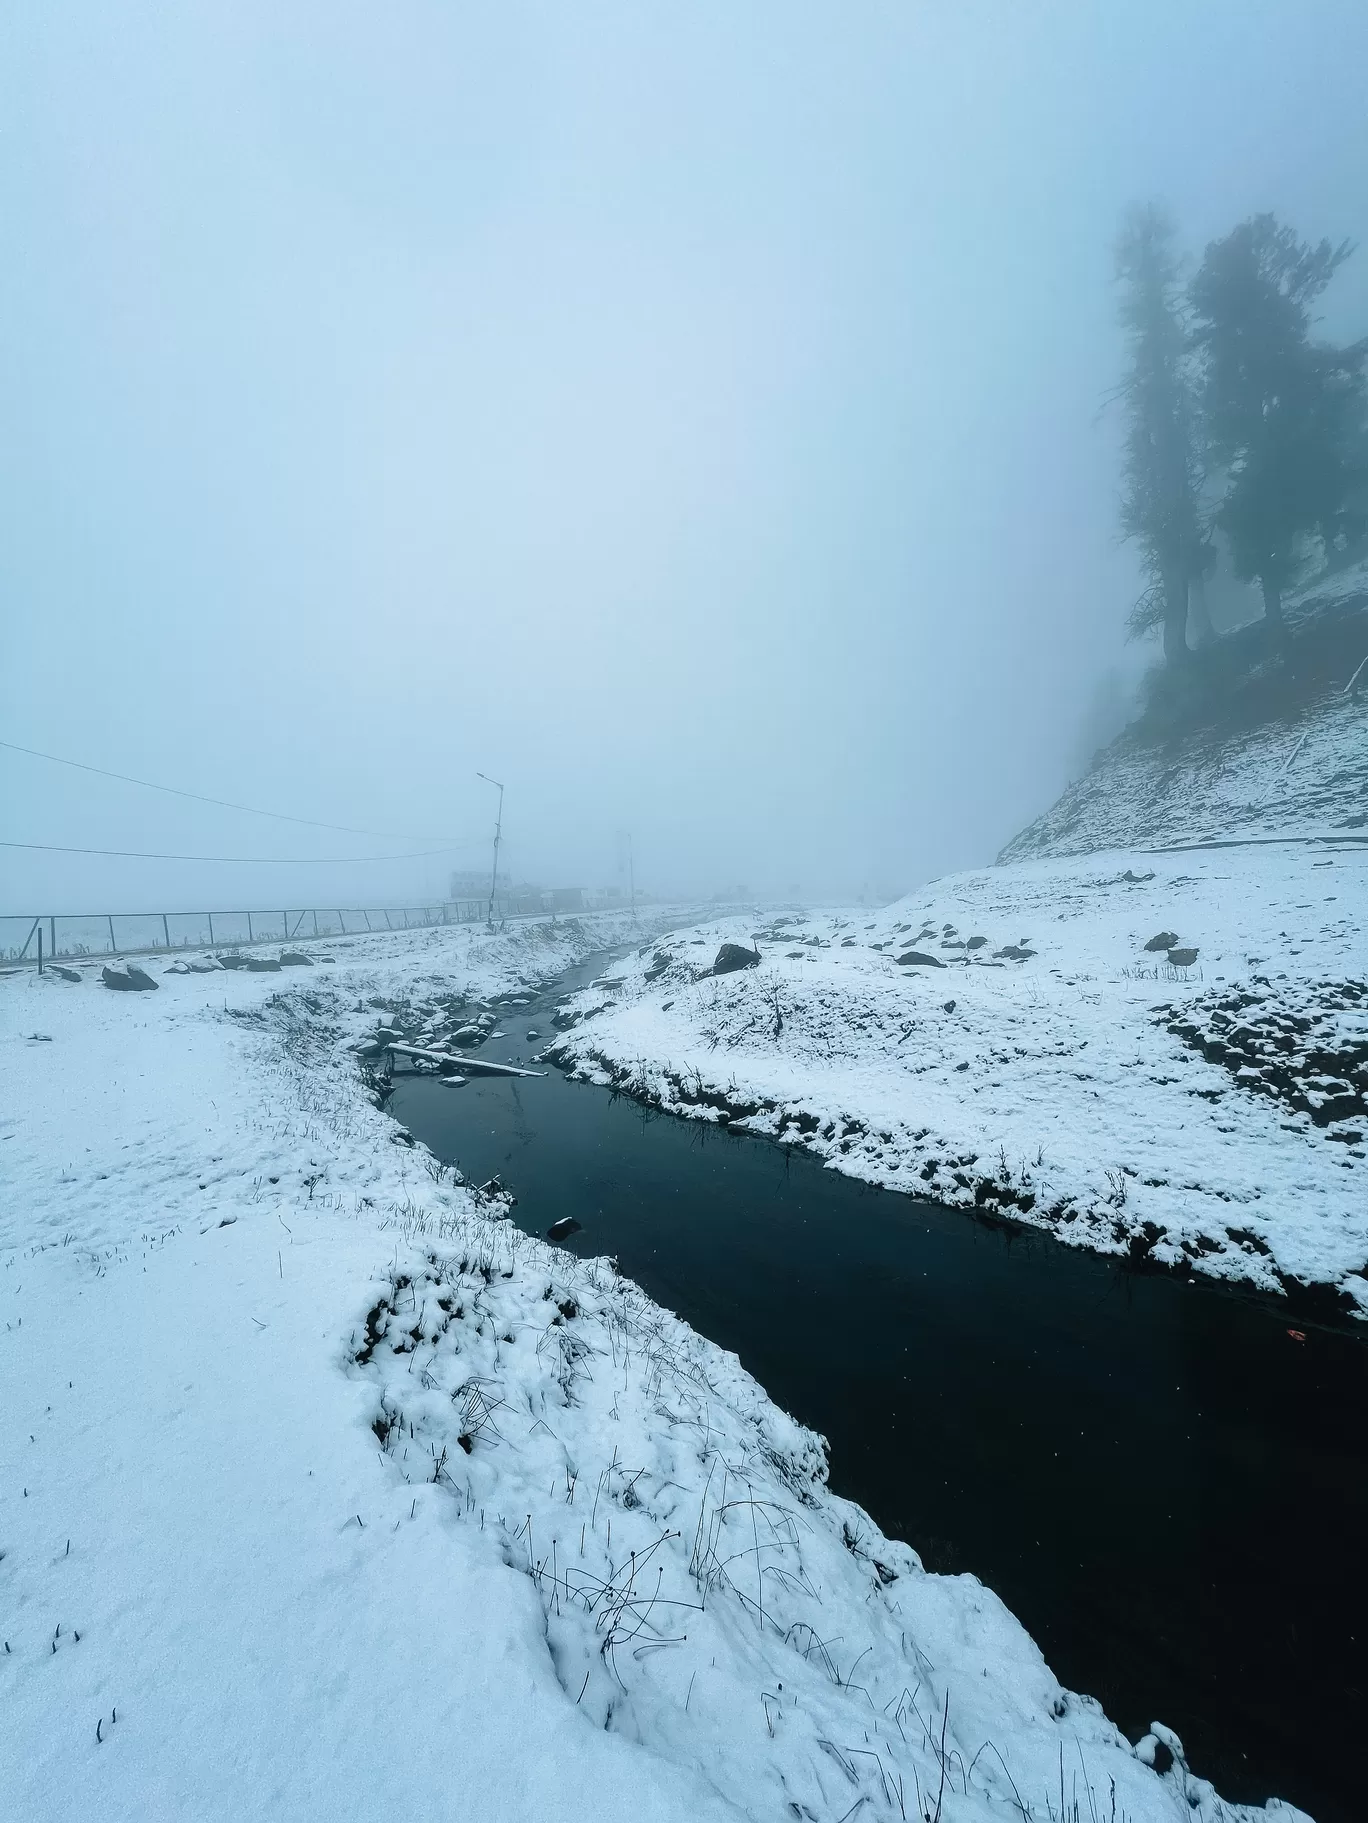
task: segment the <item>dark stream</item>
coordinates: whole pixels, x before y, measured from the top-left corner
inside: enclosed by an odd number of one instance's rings
[[[975,1572],[1020,1617],[1065,1685],[1094,1695],[1134,1740],[1157,1718],[1179,1731],[1193,1767],[1230,1800],[1292,1799],[1322,1823],[1358,1823],[1368,1811],[1359,1750],[1368,1733],[1368,1343],[1315,1327],[1295,1342],[1287,1314],[1214,1287],[1134,1274],[1041,1236],[986,1227],[965,1214],[864,1186],[763,1141],[658,1114],[552,1071],[544,1081],[474,1078],[463,1089],[401,1074],[389,1109],[419,1138],[477,1182],[497,1173],[518,1198],[513,1219],[535,1234],[567,1214],[583,1225],[567,1244],[578,1255],[609,1254],[657,1300],[738,1356],[778,1403],[829,1439],[832,1487],[866,1507],[885,1532],[910,1541],[933,1570]],[[520,1062],[551,1036],[549,999],[504,1021],[507,1037],[484,1046],[491,1060]]]

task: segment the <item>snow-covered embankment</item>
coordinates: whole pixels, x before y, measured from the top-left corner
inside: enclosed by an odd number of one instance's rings
[[[1368,847],[1344,842],[1232,847],[1171,855],[1128,851],[1017,863],[944,878],[879,913],[726,921],[677,936],[632,959],[615,990],[587,990],[564,1012],[556,1055],[577,1070],[670,1109],[803,1145],[851,1176],[1051,1229],[1067,1241],[1164,1267],[1249,1282],[1313,1308],[1368,1314]],[[714,977],[707,969],[722,940],[758,945],[760,966]]]

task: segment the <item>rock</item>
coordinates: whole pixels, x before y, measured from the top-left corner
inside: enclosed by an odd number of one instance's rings
[[[554,1221],[547,1231],[547,1236],[554,1241],[561,1241],[581,1230],[581,1225],[575,1218],[567,1216]]]
[[[1186,948],[1174,947],[1168,950],[1167,957],[1169,963],[1176,968],[1187,968],[1193,966],[1200,951],[1195,947]]]
[[[988,940],[983,936],[979,935],[975,935],[966,940],[964,947],[968,950],[977,950],[986,946]]]
[[[278,959],[261,956],[253,956],[246,959],[245,967],[251,972],[279,972],[281,968],[281,963]]]
[[[302,951],[294,950],[282,951],[279,960],[281,967],[313,966],[313,959]]]
[[[239,969],[247,966],[248,959],[238,953],[232,953],[215,958],[221,967],[227,969]]]
[[[1167,951],[1178,943],[1179,939],[1177,934],[1170,931],[1161,931],[1149,939],[1144,946],[1145,951],[1152,952]]]
[[[719,948],[712,969],[714,975],[721,975],[758,966],[760,959],[759,952],[731,942],[724,942]]]
[[[82,976],[77,970],[58,964],[50,964],[52,972],[64,980],[71,982],[78,983],[82,980]]]
[[[1033,957],[1037,952],[1027,947],[1013,944],[1005,946],[994,953],[997,958],[1004,958],[1018,962],[1022,962]]]
[[[468,1078],[458,1074],[443,1074],[437,1079],[442,1086],[466,1086]]]
[[[102,978],[104,985],[117,991],[142,991],[157,990],[158,984],[146,972],[130,963],[122,969],[112,968],[106,965],[102,969]]]
[[[896,959],[899,967],[925,967],[942,968],[946,966],[941,960],[925,952],[914,950],[910,950],[905,952]]]
[[[956,1000],[952,998],[943,1004],[943,1011],[949,1014],[954,1012],[956,1005]]]
[[[450,1042],[460,1045],[472,1045],[482,1042],[484,1037],[484,1029],[477,1025],[468,1025],[460,1028],[452,1034]]]
[[[530,1028],[526,1033],[526,1038],[528,1042],[533,1042],[537,1041],[540,1035],[536,1028]]]

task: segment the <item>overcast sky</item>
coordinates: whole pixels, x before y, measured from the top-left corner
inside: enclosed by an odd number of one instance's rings
[[[510,866],[544,883],[613,883],[630,829],[639,883],[653,889],[882,894],[990,857],[1075,772],[1110,675],[1139,661],[1120,639],[1135,568],[1115,541],[1115,425],[1099,412],[1118,365],[1110,246],[1131,199],[1166,200],[1193,250],[1255,209],[1273,208],[1307,235],[1368,236],[1368,8],[1359,0],[795,5],[225,4],[9,6],[0,36],[0,739],[190,790],[378,833],[352,836],[213,810],[0,751],[1,835],[11,840],[196,855],[329,857],[314,866],[125,861],[0,850],[0,911],[403,902],[485,856],[495,800],[476,768],[505,780]],[[1368,329],[1368,252],[1335,281],[1327,328]],[[455,839],[460,853],[339,866],[329,858],[427,851]]]

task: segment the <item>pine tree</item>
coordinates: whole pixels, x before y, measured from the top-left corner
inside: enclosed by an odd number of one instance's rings
[[[1363,369],[1368,343],[1343,350],[1312,342],[1310,308],[1352,250],[1349,243],[1309,245],[1269,215],[1261,213],[1210,245],[1190,291],[1203,370],[1203,407],[1212,453],[1227,469],[1227,488],[1215,519],[1228,539],[1236,575],[1260,583],[1269,630],[1283,644],[1282,595],[1303,568],[1312,538],[1330,541],[1340,531],[1358,481],[1355,451],[1363,420]]]
[[[1189,583],[1206,565],[1198,498],[1202,479],[1193,368],[1172,225],[1160,209],[1151,205],[1133,208],[1125,219],[1117,247],[1116,268],[1122,291],[1120,314],[1127,341],[1128,367],[1119,392],[1126,415],[1121,512],[1122,535],[1137,544],[1148,586],[1131,611],[1129,626],[1134,636],[1161,626],[1165,661],[1174,666],[1186,660]]]

